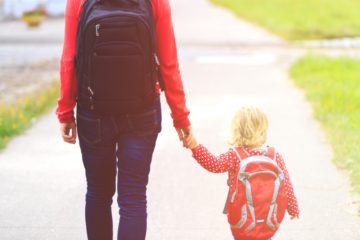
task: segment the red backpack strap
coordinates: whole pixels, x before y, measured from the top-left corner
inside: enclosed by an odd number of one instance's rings
[[[250,157],[250,155],[247,151],[242,148],[238,148],[234,147],[232,148],[236,155],[239,161],[240,161],[246,158]]]
[[[266,155],[268,157],[271,159],[274,159],[272,160],[276,161],[276,151],[274,147],[268,147]]]
[[[250,154],[246,152],[243,148],[237,148],[233,147],[232,149],[234,152],[239,162],[244,159],[250,156]],[[228,203],[230,200],[230,193],[231,195],[230,186],[230,178],[228,178],[227,183],[227,184],[229,187],[229,189],[223,212],[225,214],[229,213],[228,212]],[[238,191],[238,184],[236,180],[236,195]],[[235,171],[236,173],[236,168]]]

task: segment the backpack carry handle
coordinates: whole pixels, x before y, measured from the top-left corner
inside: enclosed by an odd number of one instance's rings
[[[120,2],[125,0],[96,0],[97,3],[103,3],[107,1]],[[140,0],[126,0],[126,1],[131,3],[134,4],[138,5]]]

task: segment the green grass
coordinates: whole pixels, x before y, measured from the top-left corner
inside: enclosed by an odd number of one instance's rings
[[[360,59],[354,59],[346,57],[336,58],[309,55],[302,58],[290,69],[290,73],[296,84],[302,88],[305,92],[307,97],[313,105],[316,118],[322,123],[334,150],[334,162],[340,167],[346,169],[350,172],[351,179],[355,192],[360,193]]]
[[[11,138],[17,135],[22,132],[31,125],[35,117],[49,110],[55,104],[59,94],[59,84],[57,80],[46,88],[32,94],[19,99],[15,102],[10,104],[3,101],[2,103],[0,100],[0,149],[3,149]]]
[[[292,40],[316,39],[360,36],[360,23],[359,19],[360,13],[360,0],[210,0],[214,3],[225,7],[231,9],[234,13],[243,18],[256,23],[287,39]]]

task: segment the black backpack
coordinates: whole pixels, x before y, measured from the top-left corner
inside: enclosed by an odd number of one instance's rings
[[[155,85],[159,75],[159,67],[156,54],[155,28],[152,7],[150,0],[86,0],[81,11],[77,33],[75,64],[78,87],[77,102],[80,106],[99,114],[119,114],[139,112],[152,104],[157,97]]]

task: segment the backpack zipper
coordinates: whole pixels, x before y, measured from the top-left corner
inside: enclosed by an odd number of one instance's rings
[[[119,44],[126,44],[135,48],[140,53],[142,52],[140,47],[137,45],[133,43],[124,41],[120,42],[115,42],[106,42],[94,45],[94,50],[95,50],[100,47],[108,45]],[[92,88],[95,84],[91,77],[89,77],[88,83],[88,87],[87,89],[89,93],[89,97],[90,107],[91,110],[94,110],[94,97],[95,93],[93,89]],[[93,51],[93,56],[100,56],[96,51],[94,53]],[[97,28],[101,28],[100,27],[100,23],[95,26],[99,25]],[[92,64],[92,60],[89,60],[89,63]]]
[[[98,37],[102,34],[101,33],[100,30],[105,29],[117,27],[121,27],[134,25],[136,24],[134,21],[134,23],[123,25],[125,24],[120,24],[114,23],[116,24],[112,23],[114,24],[106,23],[99,23],[95,25],[95,36]]]
[[[143,53],[142,49],[136,44],[132,42],[126,41],[111,41],[107,42],[102,42],[94,45],[94,53],[97,57],[98,53],[96,50],[101,47],[109,45],[126,45],[131,46],[135,48],[136,48],[139,53]],[[99,56],[101,56],[100,54]]]
[[[95,18],[90,21],[87,25],[87,27],[89,27],[94,24],[93,23],[97,22],[101,22],[104,18],[105,19],[116,17],[120,17],[118,15],[118,13],[113,13],[108,15]],[[149,32],[150,36],[152,36],[148,22],[143,19],[143,17],[139,17],[134,14],[126,13],[124,13],[123,17],[128,17],[140,20],[146,27],[148,32]],[[87,32],[87,28],[86,28],[81,32],[85,33]],[[98,25],[99,25],[100,28],[100,24],[95,24]],[[152,43],[152,40],[151,41]]]
[[[94,91],[90,88],[92,87],[88,86],[88,90],[90,94],[89,98],[90,104],[90,109],[93,110],[94,110],[94,100],[93,102]]]
[[[95,29],[95,33],[96,37],[99,37],[100,36],[100,32],[98,31],[100,31],[100,27],[101,25],[100,24],[96,24]]]

